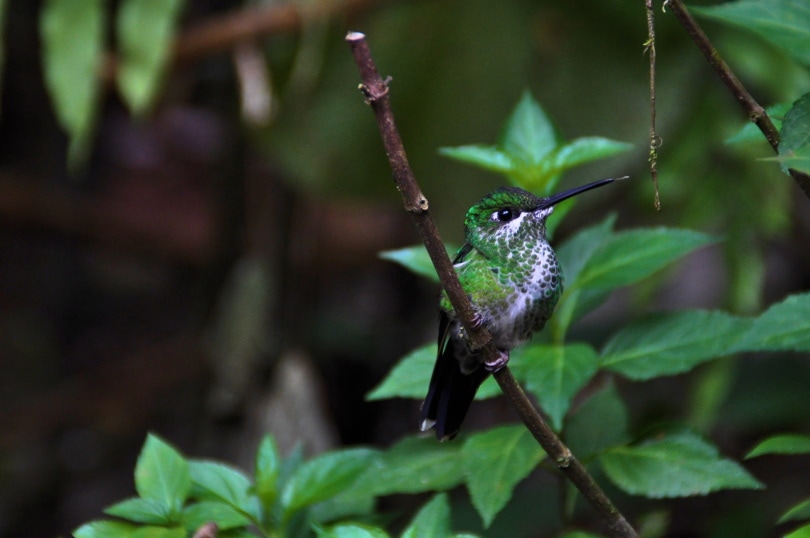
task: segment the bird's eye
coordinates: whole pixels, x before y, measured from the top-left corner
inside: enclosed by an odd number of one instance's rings
[[[513,209],[507,208],[498,210],[494,215],[495,219],[501,222],[508,222],[514,219],[518,216],[519,212]]]

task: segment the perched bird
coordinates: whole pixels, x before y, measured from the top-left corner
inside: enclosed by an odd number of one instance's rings
[[[476,313],[474,322],[487,328],[500,355],[494,362],[485,363],[481,352],[471,350],[463,326],[457,318],[446,294],[442,292],[440,302],[438,353],[426,398],[422,405],[420,430],[425,431],[433,427],[439,440],[451,440],[458,432],[479,386],[489,374],[502,368],[508,363],[510,350],[529,339],[533,333],[542,329],[552,313],[563,291],[563,274],[555,254],[546,237],[546,219],[553,212],[555,204],[585,191],[611,183],[614,179],[610,178],[583,185],[546,198],[538,197],[523,189],[512,187],[501,188],[486,195],[468,210],[465,221],[465,242],[453,260],[454,267]]]

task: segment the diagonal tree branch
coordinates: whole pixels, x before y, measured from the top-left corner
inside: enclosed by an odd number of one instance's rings
[[[746,112],[752,122],[756,124],[774,150],[778,152],[780,140],[780,135],[764,108],[754,99],[720,55],[702,29],[681,0],[664,0],[664,7],[670,9],[694,42],[717,75]],[[806,174],[793,169],[788,169],[791,175],[808,198],[810,198],[810,177]]]
[[[385,80],[381,78],[371,56],[364,34],[351,31],[346,37],[359,70],[362,82],[360,89],[366,101],[371,107],[376,117],[382,140],[392,168],[394,181],[403,198],[405,208],[411,215],[438,274],[441,283],[459,319],[467,332],[473,348],[481,349],[485,360],[494,360],[498,354],[485,327],[476,327],[473,322],[474,310],[463,290],[428,210],[428,201],[421,191],[410,168],[401,139],[395,124],[388,95],[390,78]],[[504,367],[493,375],[531,433],[556,464],[559,470],[569,478],[601,517],[611,536],[625,538],[638,536],[635,531],[606,495],[585,468],[573,455],[549,426],[528,398],[508,368]]]

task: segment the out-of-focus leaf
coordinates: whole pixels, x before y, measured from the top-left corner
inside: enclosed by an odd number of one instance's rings
[[[559,139],[553,124],[538,102],[533,98],[530,92],[525,90],[519,102],[507,121],[499,142],[499,147],[509,155],[528,165],[537,165],[558,145]]]
[[[525,382],[526,389],[534,394],[538,399],[542,408],[550,418],[553,428],[558,431],[562,429],[563,418],[568,410],[572,399],[596,372],[599,360],[597,353],[593,348],[585,344],[562,345],[533,345],[513,350],[515,375]]]
[[[74,530],[72,534],[75,538],[128,538],[136,531],[138,527],[129,523],[124,523],[119,521],[105,520],[99,520],[87,523]]]
[[[728,2],[712,6],[691,8],[695,14],[736,26],[745,30],[753,32],[781,48],[796,60],[806,65],[810,65],[810,11],[805,0],[739,0],[735,2]]]
[[[611,383],[592,395],[569,417],[565,431],[565,439],[573,453],[580,459],[586,459],[615,446],[624,444],[629,440],[628,427],[629,420],[626,406],[619,396],[614,385]]]
[[[383,381],[367,394],[366,399],[371,401],[397,397],[412,398],[423,398],[426,394],[432,371],[436,359],[437,345],[433,343],[417,348],[400,360],[388,374]]]
[[[171,517],[179,514],[180,510],[189,494],[191,486],[189,466],[185,458],[174,448],[154,434],[149,434],[139,456],[135,470],[135,487],[140,497],[160,503]]]
[[[437,495],[422,507],[402,534],[401,538],[415,538],[428,537],[442,538],[449,537],[451,533],[450,506],[446,494],[442,493]]]
[[[176,527],[170,528],[154,526],[143,526],[136,529],[131,535],[132,538],[186,538],[187,533],[185,529],[181,527]]]
[[[805,525],[798,528],[787,534],[785,534],[783,538],[810,538],[810,525]]]
[[[252,523],[250,519],[230,505],[219,501],[201,501],[186,507],[183,511],[183,523],[188,532],[193,532],[203,525],[211,521],[215,522],[219,531],[223,531],[236,528],[248,526]]]
[[[628,151],[634,148],[632,144],[599,137],[583,137],[564,144],[554,150],[542,160],[541,175],[553,177],[577,166],[601,159],[617,155]]]
[[[384,529],[361,523],[340,523],[331,527],[323,528],[316,526],[315,531],[318,538],[387,538],[390,536]]]
[[[736,462],[721,457],[715,447],[694,434],[679,433],[633,446],[615,447],[602,454],[599,460],[605,472],[614,483],[627,493],[654,498],[665,498],[701,495],[724,489],[758,489],[765,487]]]
[[[747,350],[774,351],[810,351],[810,293],[790,295],[783,301],[773,305],[765,312],[755,319],[750,329],[745,335],[740,345]]]
[[[493,146],[479,145],[466,145],[455,147],[443,147],[438,150],[440,154],[455,160],[473,165],[483,169],[503,174],[507,174],[512,170],[513,166],[512,160],[508,154]]]
[[[166,71],[175,27],[184,0],[123,0],[120,5],[116,21],[116,35],[118,43],[119,64],[117,72],[118,87],[124,100],[135,115],[147,113],[154,101]]]
[[[757,142],[765,142],[764,136],[757,126],[757,125],[749,121],[734,135],[725,140],[725,144],[731,144]],[[790,103],[779,103],[766,108],[766,111],[776,128],[780,129],[784,118],[787,112],[792,106]]]
[[[278,493],[278,481],[281,463],[277,445],[272,435],[266,434],[263,438],[259,446],[256,457],[255,469],[255,487],[256,493],[265,509],[270,510],[276,500]]]
[[[195,498],[206,500],[221,501],[250,516],[258,521],[260,511],[258,498],[252,494],[252,485],[248,477],[242,471],[230,466],[215,461],[199,460],[193,460],[188,463],[192,481],[192,493]]]
[[[461,452],[466,481],[472,502],[482,519],[485,527],[489,527],[495,517],[511,498],[514,487],[533,470],[543,458],[545,454],[527,429],[521,425],[499,427],[477,434],[472,435],[465,441]]]
[[[42,8],[40,24],[45,81],[59,124],[67,132],[69,139],[68,161],[71,166],[76,166],[86,159],[100,103],[100,79],[98,75],[104,44],[104,9],[107,3],[100,0],[47,0]]]
[[[424,246],[420,244],[415,246],[392,250],[383,251],[379,253],[379,257],[399,264],[418,275],[426,277],[431,280],[438,282],[438,277],[431,260]],[[458,249],[451,245],[445,245],[451,260]]]
[[[460,442],[446,443],[439,443],[432,437],[417,438],[412,436],[401,441],[386,451],[377,454],[364,473],[351,488],[361,491],[365,494],[384,495],[395,493],[417,493],[426,491],[450,489],[463,481],[463,468],[460,454],[461,446]]]
[[[119,502],[104,509],[106,514],[138,523],[160,525],[166,525],[173,522],[174,515],[170,513],[168,507],[161,501],[137,497],[133,497]]]
[[[779,518],[778,522],[780,524],[785,522],[802,520],[806,519],[810,519],[810,499],[806,499],[792,507]]]
[[[635,380],[644,380],[660,376],[671,375],[685,372],[706,361],[729,355],[739,350],[740,340],[751,324],[751,320],[734,316],[721,312],[693,311],[677,311],[648,317],[623,328],[608,341],[602,351],[601,366]]]
[[[760,442],[746,454],[745,458],[747,459],[763,455],[771,455],[778,454],[782,455],[789,454],[810,454],[810,436],[797,434],[782,434],[772,436]]]

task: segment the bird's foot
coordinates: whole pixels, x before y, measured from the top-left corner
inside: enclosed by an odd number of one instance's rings
[[[471,329],[476,330],[482,326],[484,321],[483,315],[479,311],[475,311],[471,320]]]
[[[493,360],[484,362],[484,366],[485,370],[491,373],[494,373],[500,370],[507,365],[510,357],[509,352],[507,351],[498,350],[498,356]]]

